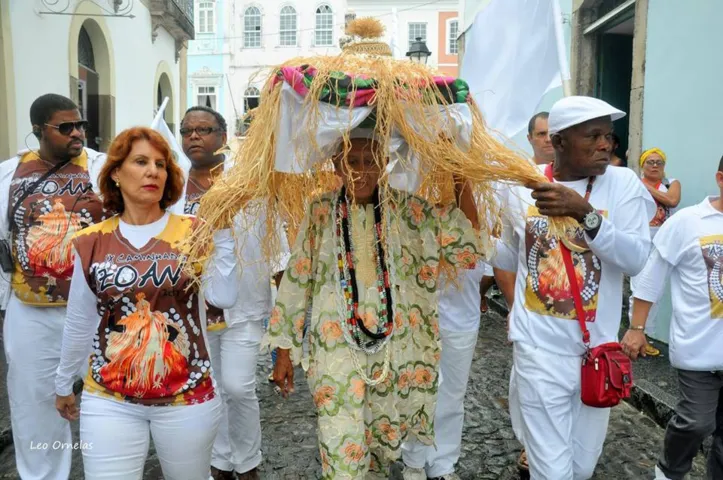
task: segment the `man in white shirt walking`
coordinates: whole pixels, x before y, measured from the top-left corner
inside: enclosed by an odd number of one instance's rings
[[[106,155],[84,147],[88,122],[83,119],[77,106],[71,99],[55,94],[45,94],[36,99],[30,107],[32,131],[40,146],[36,151],[25,151],[0,164],[0,237],[5,245],[0,278],[0,306],[5,312],[3,327],[3,345],[8,366],[7,387],[17,470],[23,480],[66,480],[70,474],[72,450],[65,448],[33,448],[33,445],[67,445],[73,442],[69,423],[58,415],[55,409],[54,378],[60,360],[61,342],[71,278],[74,265],[70,239],[74,233],[103,220],[107,214],[102,207],[97,179]]]
[[[271,276],[283,270],[287,259],[279,259],[279,265],[269,265],[263,261],[262,248],[258,240],[265,237],[266,219],[262,208],[250,208],[239,214],[235,221],[237,247],[244,260],[238,302],[226,311],[209,306],[207,310],[208,338],[214,375],[220,387],[224,404],[222,420],[213,448],[211,464],[211,476],[218,480],[231,479],[254,480],[259,478],[257,466],[261,463],[261,435],[259,403],[256,394],[256,367],[263,330],[263,321],[269,317],[272,307]],[[196,106],[187,111],[181,124],[182,147],[192,164],[186,188],[185,213],[195,215],[202,198],[217,176],[230,167],[230,157],[217,153],[226,143],[226,122],[219,113],[209,108]],[[284,251],[288,252],[284,232],[279,228],[279,235]]]
[[[592,347],[616,340],[621,317],[623,275],[635,275],[642,269],[650,247],[648,223],[654,212],[654,202],[633,172],[626,169],[610,167],[612,122],[625,114],[602,101],[588,97],[572,96],[558,101],[550,110],[549,127],[555,152],[555,163],[539,167],[554,181],[509,189],[503,201],[503,232],[492,260],[494,267],[516,272],[514,302],[510,318],[509,338],[514,344],[512,379],[510,383],[510,412],[514,428],[527,451],[532,479],[557,480],[587,479],[592,476],[606,435],[610,409],[588,407],[581,402],[581,360],[585,349],[557,238],[548,236],[548,216],[571,217],[580,223],[577,233],[562,239],[572,251]]]
[[[645,355],[646,337],[644,333],[646,321],[652,305],[662,296],[668,276],[670,277],[673,309],[670,331],[670,361],[678,373],[681,398],[667,427],[663,449],[656,470],[656,479],[680,480],[691,470],[692,462],[705,438],[713,434],[713,441],[708,460],[708,478],[716,479],[723,478],[723,347],[723,288],[721,273],[723,269],[723,158],[721,158],[715,178],[720,191],[718,197],[707,197],[701,203],[681,210],[664,223],[653,240],[653,249],[644,269],[639,276],[634,298],[631,326],[622,341],[624,351],[633,359]]]

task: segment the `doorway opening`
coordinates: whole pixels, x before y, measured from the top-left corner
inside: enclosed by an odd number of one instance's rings
[[[78,70],[79,74],[78,83],[78,105],[82,118],[88,121],[89,125],[86,135],[87,146],[95,150],[99,150],[101,140],[99,132],[100,124],[100,103],[99,99],[100,93],[100,77],[96,70],[95,57],[92,40],[85,26],[82,26],[78,38]]]

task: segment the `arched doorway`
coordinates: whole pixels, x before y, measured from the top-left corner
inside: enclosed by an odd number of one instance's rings
[[[164,71],[158,79],[156,90],[156,109],[160,108],[165,98],[168,97],[169,101],[164,112],[164,120],[172,132],[174,131],[174,100],[171,82],[169,76]]]
[[[80,110],[81,116],[89,122],[89,127],[86,133],[87,145],[91,148],[96,150],[100,149],[101,138],[98,130],[100,125],[99,84],[99,76],[96,69],[95,62],[95,58],[92,41],[84,24],[80,30],[78,41],[78,105]]]
[[[79,106],[82,116],[89,121],[89,128],[86,134],[87,146],[100,151],[106,151],[113,137],[114,121],[113,113],[114,109],[113,88],[112,54],[106,30],[95,19],[83,18],[79,15],[74,19],[70,34],[70,41],[71,55],[70,59],[71,87],[71,96]]]

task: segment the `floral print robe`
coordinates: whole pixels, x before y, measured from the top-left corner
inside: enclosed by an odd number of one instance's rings
[[[409,435],[428,445],[434,440],[433,423],[437,392],[440,349],[437,313],[437,281],[441,259],[457,268],[474,268],[480,251],[478,236],[461,210],[453,207],[435,208],[419,198],[397,192],[395,234],[388,236],[387,242],[394,264],[390,269],[395,323],[393,335],[389,343],[390,371],[385,381],[375,386],[367,386],[355,368],[352,353],[343,335],[338,305],[339,277],[333,232],[335,228],[334,207],[336,193],[330,193],[311,203],[298,237],[273,310],[264,344],[291,350],[291,361],[303,364],[318,415],[318,432],[322,464],[322,478],[363,479],[367,471],[387,474],[389,465],[399,458],[401,444]],[[375,282],[366,286],[358,277],[360,314],[368,325],[376,325],[380,297]],[[385,359],[385,347],[371,356],[359,351],[354,352],[369,378],[379,378]],[[367,211],[354,207],[349,210],[352,230],[373,228],[372,207],[367,205]],[[307,357],[302,347],[305,335],[309,344]]]

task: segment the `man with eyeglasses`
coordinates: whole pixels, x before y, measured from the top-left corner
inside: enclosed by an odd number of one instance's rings
[[[48,94],[35,99],[30,109],[32,133],[39,141],[38,151],[24,151],[0,165],[0,248],[2,307],[5,311],[3,335],[8,371],[7,382],[17,469],[22,479],[67,479],[70,473],[72,448],[50,448],[59,445],[72,445],[70,424],[56,414],[54,400],[54,380],[60,357],[62,335],[70,282],[74,265],[70,240],[75,232],[104,219],[105,214],[98,196],[97,176],[105,160],[105,155],[83,147],[87,125],[73,101],[60,95]]]
[[[207,306],[207,330],[212,359],[213,374],[220,389],[224,403],[224,413],[213,448],[211,464],[211,476],[215,479],[233,479],[254,480],[259,478],[257,468],[261,461],[261,437],[260,412],[256,390],[256,367],[264,322],[271,314],[271,274],[283,270],[284,258],[275,267],[262,262],[263,256],[259,239],[265,237],[266,220],[259,204],[238,215],[236,237],[241,256],[244,260],[238,302],[233,308],[224,311],[211,306]],[[227,123],[221,114],[207,107],[197,106],[187,110],[181,124],[182,148],[192,165],[186,187],[185,212],[192,215],[196,214],[202,197],[211,186],[215,179],[231,166],[232,156],[219,152],[227,143]],[[284,231],[279,228],[278,237],[285,242]]]

